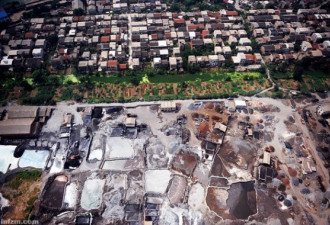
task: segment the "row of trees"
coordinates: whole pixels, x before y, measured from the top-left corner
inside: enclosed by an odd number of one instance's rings
[[[223,8],[229,8],[230,11],[231,9],[232,11],[233,7],[232,5],[225,5],[223,2],[223,0],[212,0],[208,2],[206,2],[198,0],[175,0],[177,1],[172,1],[169,5],[169,11],[172,12],[191,11],[194,9],[202,10],[206,10],[217,11]]]

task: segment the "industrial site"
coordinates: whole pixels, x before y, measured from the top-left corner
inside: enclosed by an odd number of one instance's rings
[[[166,224],[170,225],[231,224],[329,224],[329,218],[329,121],[330,109],[329,96],[286,100],[248,97],[237,99],[223,99],[208,101],[183,100],[177,101],[101,104],[91,105],[63,101],[55,106],[9,106],[0,108],[0,131],[1,141],[0,150],[1,214],[2,220],[31,220],[43,224]]]

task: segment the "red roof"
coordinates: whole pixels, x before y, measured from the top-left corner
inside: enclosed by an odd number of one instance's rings
[[[109,28],[105,28],[104,31],[104,33],[108,33],[107,34],[111,32],[111,29]]]
[[[195,30],[199,27],[197,25],[191,24],[192,25],[188,25],[188,30]]]
[[[213,23],[215,24],[211,24],[212,29],[220,29],[220,24],[218,23]]]
[[[315,50],[320,49],[320,45],[318,44],[312,44],[312,49]]]
[[[25,38],[33,38],[34,36],[35,35],[31,32],[27,32],[26,34],[25,32]]]
[[[172,13],[172,17],[174,18],[178,18],[178,13]]]
[[[170,39],[171,37],[171,33],[165,33],[165,37],[166,39]]]
[[[203,30],[202,33],[202,38],[206,38],[204,37],[210,34],[208,30]]]
[[[108,60],[107,62],[107,66],[110,67],[117,67],[118,65],[118,61],[116,60]]]
[[[76,17],[73,17],[73,22],[78,22],[79,21],[79,17],[78,16],[74,16]]]
[[[153,40],[157,40],[158,38],[158,34],[151,34],[151,39]]]
[[[120,41],[120,35],[116,35],[116,41]]]
[[[174,23],[179,24],[185,24],[185,20],[183,19],[176,19],[175,18]]]
[[[236,11],[227,11],[226,14],[228,16],[238,16],[238,12]]]
[[[110,42],[110,37],[108,36],[102,36],[101,39],[102,44],[103,43]]]
[[[123,31],[127,31],[128,28],[126,27],[121,27],[120,29]]]
[[[245,54],[246,61],[247,60],[255,61],[254,60],[254,55],[250,54]]]
[[[198,25],[199,29],[203,29],[201,30],[205,29],[205,25],[204,24],[200,24]]]
[[[64,55],[64,59],[66,60],[70,60],[71,59],[71,55]]]
[[[127,68],[127,64],[119,64],[119,69],[122,70],[126,70]]]
[[[62,49],[59,49],[59,54],[64,54],[65,53],[65,49],[64,48],[60,48]]]
[[[209,11],[207,12],[209,17],[213,17],[218,18],[220,17],[220,13],[219,12],[215,12]]]
[[[161,16],[161,13],[155,13],[153,14],[154,18],[161,18],[162,14]]]

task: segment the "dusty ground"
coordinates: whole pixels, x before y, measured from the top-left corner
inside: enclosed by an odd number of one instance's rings
[[[304,143],[306,155],[315,147],[315,141],[301,122],[300,115],[289,100],[259,99],[252,98],[248,103],[248,109],[255,109],[251,111],[239,110],[232,115],[224,140],[214,160],[205,159],[202,138],[214,138],[220,133],[215,133],[211,136],[215,122],[227,124],[228,116],[227,112],[221,113],[221,103],[207,102],[198,107],[193,107],[194,100],[176,101],[181,106],[179,112],[164,113],[152,102],[128,103],[120,114],[116,116],[108,114],[92,123],[94,133],[99,132],[106,136],[110,136],[110,127],[124,123],[127,113],[137,115],[137,124],[147,124],[147,129],[139,134],[135,140],[139,142],[134,148],[134,155],[133,159],[104,160],[104,156],[97,162],[88,162],[85,158],[79,168],[67,173],[70,182],[77,182],[79,189],[78,199],[80,199],[85,180],[91,176],[98,179],[106,180],[99,209],[92,209],[100,216],[94,220],[107,224],[117,224],[125,218],[144,215],[125,211],[125,204],[140,204],[147,200],[157,202],[157,213],[161,224],[177,225],[186,224],[241,224],[312,224],[312,220],[317,224],[325,224],[327,212],[321,208],[320,203],[325,195],[320,189],[317,182],[317,176],[304,176],[301,169],[300,157],[295,156],[295,149]],[[69,112],[75,115],[74,124],[76,130],[73,139],[79,138],[79,129],[85,125],[80,113],[75,110],[77,106],[85,107],[89,105],[61,103],[43,130],[44,136],[49,132],[55,137],[63,120],[63,115]],[[271,152],[272,166],[278,173],[275,179],[266,183],[256,181],[258,174],[258,167],[266,149]],[[183,126],[190,131],[191,136],[187,144],[182,143],[182,137],[179,136],[181,127],[177,125],[177,115],[187,115],[187,124]],[[300,193],[305,189],[305,184],[293,185],[293,178],[310,179],[309,194]],[[56,157],[63,158],[74,140],[68,142],[60,141],[61,146]],[[247,137],[245,128],[250,122],[255,130],[260,130],[260,138]],[[282,193],[285,199],[291,201],[293,207],[287,208],[276,198]],[[297,107],[311,103],[303,99],[296,102]],[[292,151],[285,148],[284,142],[288,142],[294,146]],[[75,212],[84,212],[79,201]],[[150,176],[155,171],[159,171],[158,175]],[[201,130],[206,134],[198,137]],[[302,130],[305,135],[296,135]],[[22,212],[25,210],[16,202]],[[64,170],[59,166],[58,173]],[[299,223],[292,223],[293,219]],[[146,180],[149,185],[146,189]],[[85,156],[89,153],[86,149]]]

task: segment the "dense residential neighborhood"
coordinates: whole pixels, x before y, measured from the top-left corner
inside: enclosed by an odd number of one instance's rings
[[[330,224],[329,204],[330,198],[330,0],[267,0],[59,0],[0,0],[0,224],[85,225],[319,225]]]
[[[51,66],[47,68],[52,74],[71,66],[77,68],[80,73],[95,73],[110,74],[118,71],[133,70],[142,70],[147,63],[156,69],[168,69],[172,71],[182,72],[189,64],[201,67],[224,67],[227,60],[231,61],[241,71],[259,69],[262,63],[279,63],[285,61],[300,59],[307,56],[313,58],[327,57],[329,53],[330,33],[327,26],[330,20],[330,14],[325,10],[320,9],[302,10],[295,12],[291,9],[252,9],[242,12],[225,10],[215,11],[201,11],[173,13],[166,11],[166,4],[162,4],[158,1],[138,3],[130,2],[129,7],[127,1],[87,1],[87,7],[79,0],[74,0],[72,4],[72,9],[83,9],[87,15],[24,19],[21,24],[2,31],[0,36],[3,51],[0,67],[18,71],[31,71],[41,68],[44,62]],[[190,55],[186,58],[182,58],[182,52],[187,48],[200,54]],[[141,11],[152,11],[146,14]],[[105,14],[110,11],[115,13]],[[53,42],[49,43],[50,38]]]

